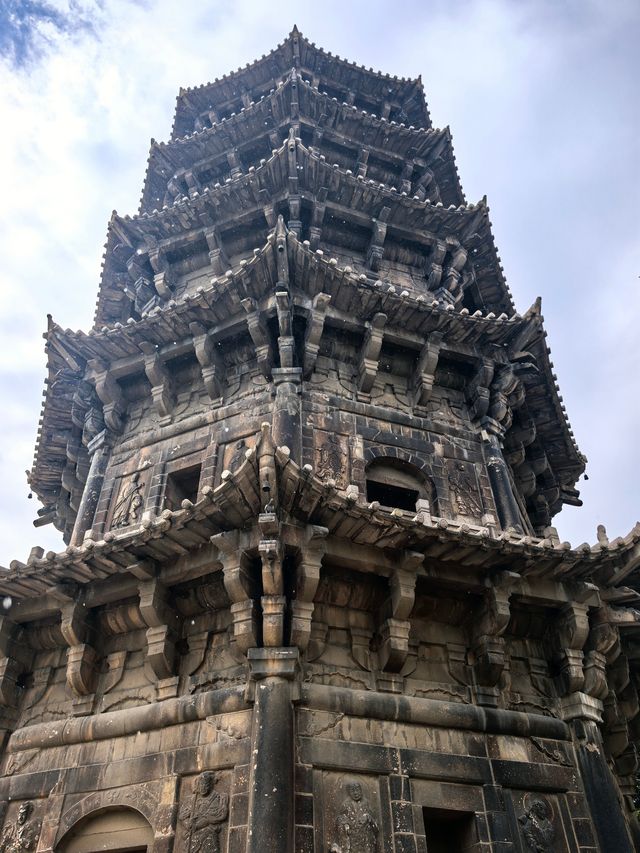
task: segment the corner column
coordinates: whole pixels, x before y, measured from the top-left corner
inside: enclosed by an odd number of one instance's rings
[[[250,684],[254,700],[249,787],[249,812],[247,832],[247,853],[292,853],[294,829],[294,713],[293,704],[299,655],[297,648],[255,648],[247,650],[250,667]]]
[[[275,387],[275,399],[273,415],[273,440],[276,447],[286,446],[290,449],[291,457],[296,462],[300,462],[300,397],[302,373],[302,368],[275,368],[272,372],[273,380]]]
[[[88,476],[84,488],[74,527],[70,541],[71,545],[77,546],[82,543],[85,533],[93,524],[96,510],[103,484],[109,456],[110,444],[107,438],[107,430],[103,430],[90,441],[87,446],[91,459]]]
[[[498,514],[503,529],[514,528],[519,534],[523,532],[522,522],[518,505],[513,490],[507,464],[503,455],[500,440],[502,429],[499,423],[489,418],[483,420],[482,439],[483,453]]]

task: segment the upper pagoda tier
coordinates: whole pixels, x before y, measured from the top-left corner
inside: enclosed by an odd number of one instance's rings
[[[262,58],[220,79],[197,87],[181,90],[177,99],[172,138],[176,139],[208,126],[232,115],[270,92],[292,68],[296,69],[318,89],[337,99],[390,120],[425,128],[432,126],[420,79],[410,80],[383,74],[341,59],[317,47],[308,41],[295,26],[283,43]]]
[[[300,238],[377,279],[381,277],[402,288],[438,294],[459,307],[513,313],[513,305],[492,237],[486,202],[445,206],[419,194],[411,194],[330,161],[314,147],[306,147],[292,126],[288,138],[264,160],[220,184],[202,187],[150,213],[145,212],[135,217],[112,217],[96,314],[96,326],[134,318],[161,301],[179,296],[187,279],[222,273],[240,262],[262,243],[280,213]]]
[[[450,131],[411,127],[373,114],[322,92],[306,81],[294,67],[276,87],[229,118],[224,118],[185,136],[162,143],[152,142],[140,210],[149,212],[172,202],[179,196],[190,195],[232,178],[269,157],[273,149],[280,146],[293,125],[305,145],[334,162],[364,178],[380,181],[401,191],[447,205],[464,203],[464,198],[456,169]]]

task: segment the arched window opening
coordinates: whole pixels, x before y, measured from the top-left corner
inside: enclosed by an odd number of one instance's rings
[[[93,813],[80,821],[66,834],[56,848],[56,853],[93,853],[97,851],[110,851],[110,853],[146,853],[153,848],[153,831],[146,819],[137,811],[127,808],[118,808]]]
[[[367,500],[371,502],[376,501],[386,507],[397,508],[409,511],[415,511],[418,500],[428,501],[430,512],[434,512],[434,495],[432,485],[416,467],[402,460],[386,458],[378,458],[369,464],[366,469],[366,488]]]

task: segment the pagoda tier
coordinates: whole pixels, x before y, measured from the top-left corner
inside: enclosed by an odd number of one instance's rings
[[[164,300],[180,294],[181,280],[194,279],[196,271],[218,275],[242,261],[266,236],[282,212],[290,229],[314,248],[321,248],[375,278],[383,277],[402,289],[428,291],[460,308],[513,312],[513,305],[491,234],[487,203],[444,207],[403,193],[385,184],[357,176],[310,150],[291,131],[288,139],[267,160],[230,180],[174,202],[161,210],[131,218],[112,217],[96,314],[96,327],[137,316]]]
[[[176,139],[229,117],[273,90],[293,67],[316,88],[332,97],[387,119],[428,129],[431,125],[421,80],[408,80],[381,74],[333,56],[312,44],[295,27],[285,41],[269,54],[237,71],[211,83],[188,89],[182,89],[177,99],[172,138]]]
[[[436,202],[459,205],[464,199],[456,169],[449,129],[437,130],[411,127],[381,118],[322,93],[292,69],[276,88],[231,117],[167,143],[152,143],[140,210],[148,212],[172,203],[178,197],[200,193],[205,188],[234,177],[270,156],[273,149],[279,148],[292,126],[305,145],[320,155],[361,177],[396,186],[400,191]]]
[[[286,291],[292,325],[300,330],[298,357],[309,386],[304,395],[312,398],[320,378],[317,369],[333,352],[341,336],[348,332],[354,347],[339,354],[344,378],[335,389],[337,406],[345,408],[362,387],[360,368],[370,329],[381,316],[387,318],[381,337],[381,355],[371,377],[370,406],[386,417],[432,429],[440,415],[437,404],[430,417],[426,409],[434,382],[443,388],[459,386],[480,429],[485,416],[502,418],[505,450],[523,503],[527,508],[529,529],[542,530],[563,503],[576,503],[574,485],[585,464],[575,444],[553,375],[538,305],[523,317],[474,314],[420,293],[403,291],[336,262],[286,230],[282,219],[263,247],[227,274],[186,290],[179,299],[154,308],[143,318],[82,334],[51,327],[48,337],[51,370],[72,377],[64,397],[57,386],[50,389],[54,404],[45,399],[42,427],[29,483],[48,509],[55,505],[68,537],[75,522],[88,467],[85,448],[91,436],[82,438],[83,418],[91,411],[90,423],[102,423],[101,405],[117,398],[119,413],[111,426],[120,431],[128,405],[121,388],[147,372],[147,395],[160,392],[158,414],[171,418],[180,400],[169,389],[179,387],[179,375],[187,360],[200,364],[202,391],[218,410],[209,416],[218,421],[237,397],[240,369],[235,356],[239,346],[249,346],[242,369],[252,369],[270,380],[283,361],[274,327],[283,308],[277,290]],[[513,399],[519,397],[517,406],[503,405],[495,381],[508,363],[515,365]],[[87,375],[108,377],[92,406],[86,403]],[[437,354],[428,367],[424,363],[424,349],[437,340]],[[287,268],[279,270],[278,245],[286,246]],[[380,394],[390,378],[395,384],[392,398]],[[404,353],[404,366],[394,367],[394,354]],[[144,384],[135,393],[145,396]]]

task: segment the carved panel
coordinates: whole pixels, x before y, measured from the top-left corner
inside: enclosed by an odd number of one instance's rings
[[[349,483],[349,449],[347,436],[316,430],[314,434],[314,469],[318,477],[323,480],[334,480],[338,489],[345,489]]]
[[[228,773],[205,771],[194,778],[183,780],[176,833],[175,849],[189,853],[199,853],[203,851],[210,853],[223,853],[226,849],[226,840],[229,804],[229,782]]]
[[[14,812],[9,811],[9,818],[5,823],[0,840],[0,849],[5,853],[20,853],[20,851],[36,851],[41,828],[41,823],[34,814],[35,810],[34,802],[23,801]]]
[[[475,466],[471,463],[458,460],[446,460],[446,472],[452,511],[457,516],[476,521],[481,519],[484,511],[476,474]]]
[[[129,476],[125,476],[120,479],[114,492],[107,527],[111,529],[122,528],[140,523],[142,517],[148,482],[148,475],[138,471]]]
[[[557,796],[537,793],[522,793],[514,791],[512,794],[524,853],[567,853],[568,849]]]
[[[220,472],[228,470],[234,473],[244,463],[247,451],[255,447],[256,441],[256,435],[249,435],[227,443],[221,446],[221,461]]]
[[[329,851],[329,853],[381,853],[382,847],[380,796],[376,780],[367,776],[330,773],[322,773],[321,790],[322,809],[316,810],[321,817],[316,826],[316,849]],[[318,774],[314,788],[320,780]]]

